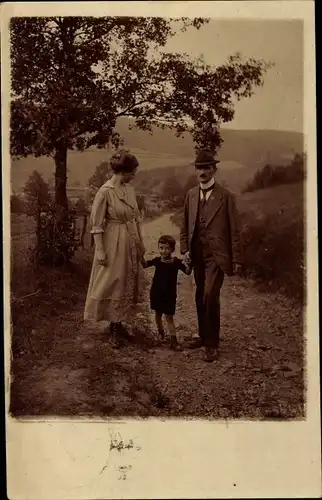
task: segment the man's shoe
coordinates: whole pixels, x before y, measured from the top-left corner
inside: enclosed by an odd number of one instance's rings
[[[114,329],[115,327],[115,332],[117,336],[121,339],[131,341],[133,338],[127,330],[122,323],[116,323]]]
[[[216,349],[211,347],[206,347],[204,357],[204,361],[207,362],[213,362],[218,359],[218,353]]]
[[[203,347],[203,343],[201,339],[202,338],[197,338],[193,340],[188,344],[188,348],[191,349],[198,349],[202,347]]]

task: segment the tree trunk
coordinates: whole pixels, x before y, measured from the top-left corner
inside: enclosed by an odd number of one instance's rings
[[[36,223],[36,244],[35,259],[35,263],[36,273],[38,277],[38,273],[40,264],[40,247],[41,241],[40,243],[41,233],[41,206],[40,204],[39,197],[37,197],[37,201],[35,217]]]
[[[55,203],[58,209],[60,208],[63,211],[68,210],[67,187],[67,148],[64,146],[56,149],[56,152],[54,157],[56,169],[55,172]]]

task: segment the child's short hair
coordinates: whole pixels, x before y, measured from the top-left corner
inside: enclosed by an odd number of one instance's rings
[[[158,245],[163,244],[168,244],[171,250],[173,251],[175,250],[176,242],[174,238],[172,236],[168,235],[162,235],[159,239],[158,241]]]

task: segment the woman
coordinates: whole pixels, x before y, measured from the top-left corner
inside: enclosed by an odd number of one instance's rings
[[[98,190],[93,203],[90,220],[92,234],[94,238],[95,251],[84,314],[84,320],[100,321],[104,320],[111,322],[111,332],[115,338],[127,333],[121,322],[130,320],[133,316],[138,299],[139,289],[139,273],[141,262],[145,252],[140,225],[140,217],[134,189],[128,184],[134,177],[139,164],[135,156],[126,151],[121,151],[112,157],[110,164],[114,175]]]

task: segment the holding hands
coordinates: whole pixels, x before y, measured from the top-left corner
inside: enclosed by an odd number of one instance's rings
[[[188,267],[191,267],[191,260],[190,253],[189,251],[185,253],[183,259],[184,264]]]
[[[238,263],[234,263],[233,266],[233,273],[236,275],[242,276],[243,274],[243,268],[242,264]]]

